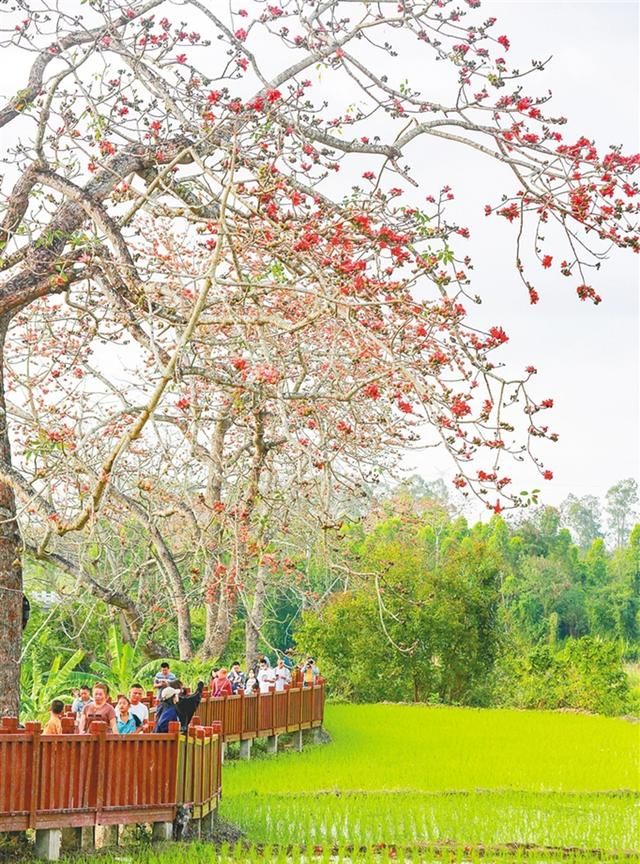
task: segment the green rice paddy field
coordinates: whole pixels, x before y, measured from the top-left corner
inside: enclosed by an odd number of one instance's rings
[[[241,827],[249,839],[260,843],[301,844],[316,846],[440,844],[496,847],[513,844],[558,849],[577,848],[603,851],[607,855],[639,852],[640,726],[618,719],[562,713],[464,709],[393,705],[327,706],[326,726],[333,743],[246,763],[226,762],[221,816]]]
[[[245,836],[242,843],[216,850],[205,843],[141,850],[132,858],[120,854],[117,859],[155,864],[199,864],[239,862],[293,864],[383,864],[396,860],[408,862],[481,862],[640,861],[640,726],[620,719],[557,713],[377,705],[364,706],[328,705],[325,725],[332,738],[331,744],[306,746],[303,753],[287,752],[245,763],[229,760],[225,763],[220,817],[240,827]]]

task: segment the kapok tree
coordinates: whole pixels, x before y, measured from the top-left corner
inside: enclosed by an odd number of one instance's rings
[[[20,455],[12,462],[10,423],[3,424],[0,496],[6,516],[0,538],[0,585],[7,598],[2,607],[1,711],[15,710],[20,643],[21,541],[17,527],[16,497],[46,517],[45,539],[87,529],[108,500],[121,462],[161,408],[172,386],[181,387],[201,332],[215,345],[200,373],[214,391],[207,399],[214,418],[221,419],[232,378],[245,372],[258,407],[275,406],[291,442],[295,434],[310,464],[328,465],[327,452],[358,456],[366,433],[354,435],[352,419],[385,414],[395,440],[429,427],[457,461],[456,486],[480,495],[497,511],[520,500],[510,495],[504,455],[530,452],[531,438],[554,436],[538,415],[552,400],[530,396],[527,385],[534,369],[504,381],[490,353],[508,338],[499,322],[485,334],[468,319],[467,304],[473,302],[468,261],[454,247],[468,235],[468,226],[448,224],[443,206],[452,192],[446,187],[411,201],[412,158],[434,138],[472,149],[505,166],[505,195],[486,212],[514,223],[518,275],[534,303],[539,295],[519,245],[529,236],[542,268],[557,266],[573,279],[580,300],[600,301],[586,271],[611,245],[638,249],[636,172],[640,159],[615,149],[600,154],[589,138],[565,143],[545,96],[524,89],[528,74],[508,67],[509,39],[468,0],[469,15],[448,2],[363,5],[296,0],[217,14],[198,0],[185,0],[178,19],[172,2],[92,2],[70,12],[44,0],[5,12],[5,54],[23,49],[35,55],[27,81],[0,111],[0,122],[14,137],[4,153],[3,283],[0,292],[0,333],[19,334],[34,302],[41,313],[59,303],[72,317],[76,296],[85,297],[84,316],[98,308],[155,358],[156,370],[131,393],[141,400],[110,429],[112,437],[95,450],[104,456],[86,489],[63,495],[69,481],[50,491],[49,462],[31,477]],[[144,217],[173,219],[204,246],[205,267],[190,272],[174,261],[171,284],[162,284],[144,263],[148,224]],[[305,392],[293,399],[289,377],[256,352],[225,368],[234,339],[259,346],[261,309],[270,319],[271,335],[304,332],[309,341],[300,345]],[[418,46],[428,82],[429,64],[438,60],[451,74],[448,94],[432,99],[419,83],[396,85],[390,79],[397,58]],[[285,310],[270,307],[264,272],[271,260],[271,281],[284,280]],[[555,225],[554,248],[539,247],[542,226],[547,235]],[[524,412],[524,424],[514,442],[514,408]],[[306,301],[323,312],[310,322],[304,317]],[[319,424],[299,441],[304,417]],[[313,417],[319,382],[327,394]],[[352,359],[341,367],[342,352],[348,348]],[[97,381],[107,365],[98,357]],[[24,423],[39,422],[32,409]],[[298,401],[310,414],[291,409]]]

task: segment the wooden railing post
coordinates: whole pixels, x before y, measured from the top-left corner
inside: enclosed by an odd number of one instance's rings
[[[289,715],[290,705],[290,695],[291,687],[287,685],[286,690],[286,704],[285,727],[285,731],[288,731],[289,719],[290,713]]]
[[[18,718],[5,716],[0,719],[0,728],[3,733],[14,733],[19,731]]]
[[[244,722],[245,712],[244,708],[245,692],[243,687],[240,693],[240,702],[239,711],[240,717],[239,732],[240,738],[244,730]]]
[[[221,796],[222,757],[223,739],[223,725],[218,721],[214,721],[212,724],[212,730],[218,737],[217,763],[216,767],[215,790],[216,797],[218,800]]]
[[[304,690],[305,690],[303,681],[301,682],[300,689],[300,698],[299,719],[298,723],[300,731],[302,728],[303,715],[304,695]]]
[[[199,785],[200,789],[199,802],[201,806],[200,811],[202,818],[202,811],[207,792],[205,780],[206,778],[206,764],[207,758],[206,740],[207,736],[205,727],[199,726],[196,730],[196,740],[200,742],[200,778]]]
[[[41,773],[40,769],[41,759],[41,724],[38,722],[29,722],[24,725],[26,730],[31,735],[32,754],[30,800],[29,811],[29,828],[36,828],[37,811],[39,799],[41,780]]]
[[[106,773],[106,745],[107,723],[100,721],[93,721],[90,725],[89,730],[89,734],[95,736],[98,750],[96,762],[97,762],[96,783],[96,805],[95,824],[101,824],[101,816],[105,797]]]
[[[61,717],[62,734],[73,734],[75,731],[75,721],[74,717]]]
[[[270,709],[270,732],[272,736],[275,735],[275,686],[271,686],[269,691],[270,697],[271,708]]]

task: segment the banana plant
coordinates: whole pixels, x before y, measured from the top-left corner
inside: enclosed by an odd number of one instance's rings
[[[116,624],[111,624],[109,631],[107,650],[108,662],[98,661],[91,662],[91,669],[95,676],[109,686],[112,696],[121,693],[128,693],[129,689],[133,683],[140,683],[144,688],[146,684],[150,686],[150,682],[158,668],[159,660],[143,663],[143,656],[142,646],[146,637],[144,633],[140,634],[134,644],[126,643],[122,638]]]
[[[86,653],[79,649],[66,659],[61,655],[56,656],[48,670],[43,667],[37,652],[30,652],[23,660],[21,667],[21,719],[26,720],[33,719],[42,721],[47,718],[51,702],[56,698],[69,703],[72,699],[72,689],[86,682],[87,678],[85,673],[76,670]]]

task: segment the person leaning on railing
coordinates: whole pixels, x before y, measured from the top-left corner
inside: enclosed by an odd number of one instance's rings
[[[91,689],[88,684],[83,684],[78,690],[73,692],[75,697],[72,704],[72,711],[75,716],[76,725],[78,724],[80,716],[85,707],[93,701],[91,697]]]
[[[300,667],[302,677],[303,687],[309,687],[316,684],[320,674],[318,668],[315,664],[314,658],[308,657],[306,661]]]
[[[256,692],[259,692],[259,683],[256,676],[255,672],[251,668],[247,673],[244,688],[244,695],[252,695]]]
[[[142,686],[138,683],[136,683],[131,686],[129,694],[130,705],[129,708],[129,712],[138,718],[142,724],[149,719],[149,709],[142,701],[145,695]]]
[[[245,681],[245,676],[241,669],[241,665],[239,661],[234,661],[231,665],[231,670],[229,673],[228,678],[231,684],[233,694],[244,689]]]
[[[134,734],[142,730],[142,724],[138,717],[131,712],[130,700],[124,694],[120,694],[117,699],[116,716],[117,730],[119,734]]]
[[[167,687],[171,687],[175,688],[177,679],[175,674],[170,671],[170,665],[166,660],[160,664],[160,670],[154,677],[153,685],[156,691],[156,697],[160,700],[163,690]]]
[[[176,680],[173,686],[164,688],[161,694],[161,700],[156,709],[154,732],[161,733],[168,731],[169,723],[176,720],[180,722],[182,732],[185,732],[195,712],[201,701],[204,684],[203,680],[198,682],[196,692],[190,695],[183,694],[181,681]]]
[[[271,687],[275,685],[276,678],[274,669],[270,666],[267,658],[263,657],[259,662],[259,669],[257,674],[257,678],[259,685],[260,694],[265,694],[269,692]]]
[[[287,667],[283,658],[279,658],[274,672],[275,676],[275,692],[283,692],[287,686],[291,684],[291,670]]]
[[[221,697],[233,695],[233,690],[232,683],[227,674],[227,669],[223,667],[218,672],[215,688],[213,692],[213,697]]]

